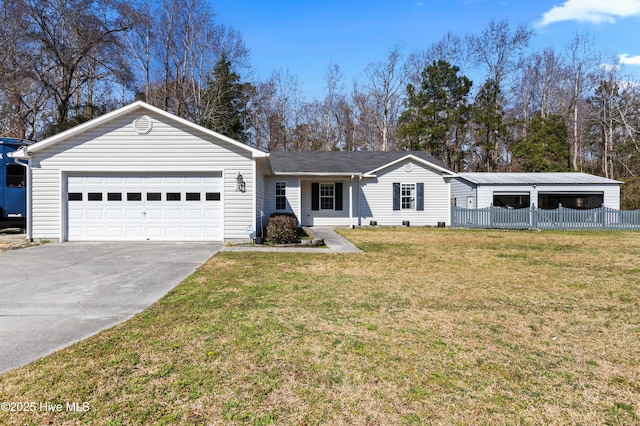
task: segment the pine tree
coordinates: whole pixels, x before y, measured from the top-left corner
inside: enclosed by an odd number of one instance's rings
[[[453,66],[445,61],[439,60],[423,70],[420,89],[416,90],[412,84],[407,86],[407,110],[400,115],[400,128],[399,133],[410,149],[424,149],[443,161],[449,166],[455,169],[461,168],[462,153],[461,132],[457,131],[465,126],[469,117],[469,107],[467,98],[472,85],[471,80],[464,76],[458,75],[459,67]]]
[[[231,62],[223,55],[214,67],[212,75],[207,82],[207,86],[203,94],[203,103],[201,125],[236,140],[243,142],[247,140],[244,123],[246,114],[247,92],[249,83],[241,84],[239,75],[231,70]]]
[[[514,144],[512,152],[514,157],[519,163],[522,171],[529,172],[565,172],[570,170],[570,148],[567,142],[568,134],[567,128],[562,117],[557,115],[550,115],[546,118],[539,115],[532,119],[528,125],[527,136],[522,140]]]
[[[507,126],[504,120],[504,112],[500,102],[500,85],[495,81],[490,79],[484,85],[476,96],[474,105],[472,111],[472,118],[476,126],[476,153],[478,157],[477,170],[491,172],[496,171],[500,159],[501,151],[501,143],[507,140]]]

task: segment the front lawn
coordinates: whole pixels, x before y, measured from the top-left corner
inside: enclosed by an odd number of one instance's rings
[[[0,375],[0,401],[37,402],[38,409],[31,412],[0,412],[0,424],[96,424],[107,425],[162,424],[350,425],[357,424],[640,424],[640,233],[597,232],[530,232],[474,231],[427,228],[345,230],[341,232],[367,252],[363,254],[256,253],[219,253],[153,307],[131,320],[23,368]]]

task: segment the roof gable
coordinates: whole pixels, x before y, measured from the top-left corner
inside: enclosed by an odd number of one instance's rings
[[[29,146],[25,147],[14,153],[14,157],[21,158],[27,158],[30,154],[43,151],[61,142],[86,131],[132,113],[137,112],[141,114],[147,113],[161,116],[171,122],[172,121],[204,134],[214,139],[219,140],[252,153],[252,157],[263,157],[268,155],[268,154],[211,130],[203,127],[153,106],[141,101],[138,101],[86,122]],[[135,119],[132,125],[135,131],[142,132],[148,132],[151,128],[146,129],[145,125],[151,126],[147,123],[142,123]]]

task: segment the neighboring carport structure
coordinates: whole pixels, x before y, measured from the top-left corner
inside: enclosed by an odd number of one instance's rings
[[[453,179],[451,188],[452,204],[457,207],[474,208],[485,208],[490,206],[516,208],[528,208],[533,205],[545,209],[556,209],[560,204],[564,207],[575,209],[589,209],[604,206],[614,209],[620,209],[620,186],[622,182],[584,173],[497,173],[478,172],[474,173],[460,173],[458,177]]]

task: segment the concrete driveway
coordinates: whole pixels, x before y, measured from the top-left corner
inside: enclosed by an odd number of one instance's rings
[[[192,273],[222,247],[222,243],[176,243],[170,242],[74,243],[51,243],[40,246],[0,253],[0,373],[26,364],[123,321],[152,304]]]

